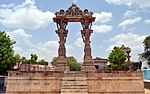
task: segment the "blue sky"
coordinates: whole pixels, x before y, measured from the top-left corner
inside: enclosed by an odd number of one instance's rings
[[[88,9],[94,13],[93,16],[96,17],[96,21],[93,24],[92,28],[94,31],[91,37],[92,56],[95,57],[107,58],[109,54],[114,46],[120,46],[123,44],[130,47],[132,51],[131,54],[131,61],[138,61],[138,54],[143,52],[144,47],[142,43],[146,36],[150,35],[150,0],[0,0],[0,31],[6,31],[11,38],[17,42],[14,46],[15,53],[25,57],[29,58],[31,53],[34,53],[38,55],[40,59],[46,59],[49,63],[53,57],[57,56],[58,42],[58,37],[55,32],[56,28],[56,25],[51,18],[55,17],[55,13],[61,9],[67,10],[71,5],[72,3],[76,3],[81,10]],[[82,27],[80,23],[69,23],[67,27],[69,31],[66,44],[67,50],[67,56],[73,56],[79,61],[83,61],[84,50],[83,52],[84,45],[81,36],[80,31]]]

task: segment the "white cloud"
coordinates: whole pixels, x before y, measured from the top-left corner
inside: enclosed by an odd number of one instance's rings
[[[9,32],[6,33],[10,36],[10,38],[15,41],[16,41],[16,45],[15,43],[14,48],[15,54],[20,54],[22,56],[26,56],[24,57],[30,58],[30,54],[37,54],[39,59],[44,59],[48,61],[49,62],[53,59],[51,58],[58,56],[58,49],[59,45],[58,41],[47,41],[43,42],[35,43],[32,42],[32,35],[25,33],[27,32],[23,29],[19,29]],[[66,44],[66,47],[67,51],[66,49],[67,54],[70,54],[70,51],[74,51],[72,50],[77,49],[84,46],[84,44],[82,38],[83,37],[78,37],[76,41],[74,41],[72,45],[68,44]]]
[[[58,45],[59,45],[58,41],[48,41],[34,44],[33,42],[32,44],[32,35],[26,33],[24,29],[19,29],[15,30],[11,32],[7,32],[7,33],[10,37],[12,40],[16,41],[16,44],[14,46],[14,50],[16,54],[20,54],[22,56],[26,56],[24,57],[30,58],[30,54],[32,54],[33,53],[38,55],[39,57],[39,59],[44,59],[48,61],[49,61],[55,56],[57,56]]]
[[[94,31],[94,32],[99,33],[104,33],[112,30],[112,26],[106,25],[93,25],[92,28]]]
[[[74,0],[73,3],[76,4],[77,2],[77,0]]]
[[[96,17],[96,22],[100,22],[103,23],[111,21],[112,17],[112,13],[110,12],[102,12],[100,13],[94,13],[93,16]]]
[[[124,19],[129,18],[137,14],[139,11],[133,11],[129,10],[127,11],[123,14],[124,18]]]
[[[23,51],[24,50],[20,47],[15,46],[14,48],[13,48],[16,54],[22,53]]]
[[[148,24],[150,24],[150,19],[145,19],[144,22]]]
[[[5,5],[1,5],[2,7],[0,9],[0,14],[1,12],[0,19],[0,23],[4,25],[5,26],[7,26],[12,28],[16,28],[33,29],[37,29],[42,27],[43,28],[49,25],[50,22],[52,22],[52,17],[54,17],[54,13],[53,13],[49,11],[43,12],[43,11],[38,9],[35,5],[35,1],[33,0],[27,0],[20,5],[15,6],[14,4]]]
[[[106,0],[109,4],[113,4],[118,5],[124,4],[130,6],[132,5],[135,0]]]
[[[35,4],[35,0],[24,0],[26,1],[22,4],[26,5],[30,4],[34,5]]]
[[[150,1],[148,0],[106,0],[109,4],[120,5],[124,5],[131,6],[135,5],[141,7],[142,8],[146,7],[150,7]]]
[[[83,47],[84,45],[82,37],[78,37],[80,38],[77,38],[76,42],[75,40],[73,44],[74,46],[75,47]]]
[[[4,4],[0,5],[0,7],[5,8],[11,8],[15,7],[14,4],[9,4],[5,5],[7,4]]]
[[[11,39],[17,42],[17,44],[22,44],[23,43],[29,45],[33,44],[31,42],[32,35],[28,34],[23,30],[25,29],[17,29],[11,32],[7,32],[7,33],[10,37]]]
[[[131,48],[132,52],[131,53],[131,60],[138,61],[138,54],[143,52],[143,50],[144,48],[142,43],[146,37],[146,35],[144,35],[140,36],[140,35],[129,32],[130,33],[125,34],[121,34],[117,35],[109,40],[111,41],[109,42],[114,42],[113,45],[111,45],[105,50],[110,51],[112,50],[114,46],[118,46],[121,47],[119,46],[124,45]]]
[[[59,45],[58,41],[46,41],[48,42],[40,43],[39,43],[37,47],[33,48],[35,49],[35,54],[36,52],[39,56],[41,60],[43,58],[46,59],[48,61],[50,61],[52,58],[57,56],[58,49],[58,45]]]
[[[136,4],[140,6],[142,8],[146,7],[150,7],[150,1],[148,0],[135,0]]]
[[[135,23],[140,21],[142,18],[141,17],[137,17],[133,19],[129,19],[125,20],[118,25],[118,27],[122,27],[125,28],[129,25],[131,25]]]

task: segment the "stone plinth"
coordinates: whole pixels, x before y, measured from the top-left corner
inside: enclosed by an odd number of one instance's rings
[[[60,57],[58,58],[57,67],[56,65],[55,71],[60,71],[64,72],[65,71],[69,71],[70,70],[68,64],[67,66],[67,61],[65,57]]]
[[[81,67],[81,71],[86,72],[95,72],[96,70],[94,65],[84,65]]]
[[[128,73],[124,72],[121,72],[117,73],[88,73],[87,79],[88,83],[88,94],[144,94],[144,86],[143,81],[142,72],[138,72]]]
[[[81,68],[81,71],[88,72],[95,72],[96,70],[95,66],[92,60],[87,61],[89,60],[85,61],[84,62]]]
[[[144,85],[143,81],[142,72],[135,72],[129,73],[125,72],[111,73],[102,73],[82,72],[64,72],[66,73],[60,72],[51,72],[53,71],[45,72],[30,73],[20,72],[16,72],[10,71],[9,73],[7,85],[7,94],[144,94]]]
[[[63,73],[56,73],[50,72],[46,73],[40,72],[42,73],[23,73],[9,72],[9,75],[7,85],[7,94],[60,94],[61,90],[62,79],[63,77]]]

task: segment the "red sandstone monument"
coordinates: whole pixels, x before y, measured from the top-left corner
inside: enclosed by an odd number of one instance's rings
[[[56,12],[56,17],[53,18],[54,22],[56,22],[57,27],[56,34],[57,32],[59,38],[58,59],[58,64],[54,71],[46,71],[48,70],[40,71],[9,71],[8,75],[7,90],[6,89],[7,94],[144,94],[144,88],[142,72],[141,71],[137,72],[138,71],[132,72],[112,72],[108,73],[102,72],[101,73],[96,71],[92,59],[90,43],[90,37],[92,32],[91,28],[92,24],[95,20],[95,17],[92,17],[93,12],[90,12],[86,9],[83,11],[78,7],[74,4],[72,4],[66,11],[62,10],[59,11],[61,12]],[[83,65],[81,71],[69,71],[69,69],[67,65],[66,56],[66,51],[65,44],[67,37],[67,35],[69,31],[66,29],[68,22],[80,22],[83,28],[83,30],[81,30],[81,34],[83,39],[84,44],[85,42],[84,53],[84,60]],[[129,64],[129,59],[130,57],[128,53],[128,55],[128,62]]]
[[[53,18],[54,22],[56,22],[57,26],[56,34],[57,33],[60,40],[59,40],[58,57],[58,62],[56,70],[61,71],[65,71],[69,70],[68,65],[67,67],[66,52],[65,44],[68,32],[68,30],[66,30],[66,28],[68,24],[68,22],[80,22],[83,28],[83,30],[81,30],[81,34],[83,39],[84,44],[85,42],[84,51],[84,60],[83,65],[81,70],[84,71],[95,71],[95,67],[93,63],[91,52],[90,41],[91,43],[90,38],[91,34],[93,31],[92,29],[91,31],[92,22],[96,21],[95,20],[95,17],[92,17],[93,13],[88,11],[88,9],[83,10],[85,11],[79,10],[81,9],[74,4],[72,4],[72,6],[68,8],[69,9],[65,11],[62,9],[58,12],[56,12],[56,16],[57,17]]]

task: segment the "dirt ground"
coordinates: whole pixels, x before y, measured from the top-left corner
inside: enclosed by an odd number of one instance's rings
[[[150,94],[150,90],[149,89],[145,89],[145,94]]]

